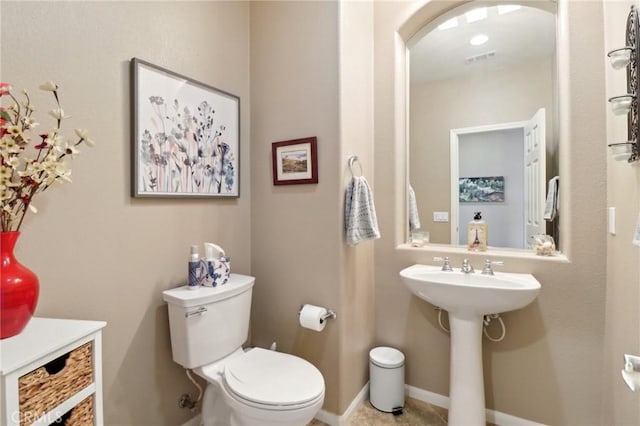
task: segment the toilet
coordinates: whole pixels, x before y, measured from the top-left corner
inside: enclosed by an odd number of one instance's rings
[[[171,341],[173,360],[206,380],[207,385],[202,402],[202,418],[204,426],[304,426],[310,422],[323,405],[325,390],[324,377],[315,366],[300,357],[260,348],[242,349],[248,336],[252,290],[256,278],[238,274],[231,274],[227,283],[217,287],[202,287],[192,290],[185,286],[164,291],[163,298],[168,305]]]

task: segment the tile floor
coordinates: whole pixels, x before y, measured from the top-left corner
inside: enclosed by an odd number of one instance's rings
[[[394,416],[393,414],[381,412],[371,406],[368,400],[360,404],[350,419],[349,426],[377,426],[390,425],[421,426],[446,426],[447,410],[406,396],[405,407],[401,415]],[[307,426],[327,426],[325,423],[315,420]]]

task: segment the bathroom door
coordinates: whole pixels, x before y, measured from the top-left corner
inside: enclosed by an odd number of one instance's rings
[[[543,216],[545,201],[546,173],[546,138],[545,109],[541,107],[525,125],[524,131],[525,135],[525,226],[525,246],[529,246],[531,242],[531,236],[546,233],[546,226]]]

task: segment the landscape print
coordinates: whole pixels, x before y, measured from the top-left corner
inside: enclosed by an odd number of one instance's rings
[[[308,170],[307,162],[308,164],[308,154],[307,150],[293,150],[289,151],[284,151],[282,154],[282,172],[286,174],[287,173],[306,173]]]
[[[272,151],[273,181],[274,185],[290,185],[318,183],[317,142],[316,136],[272,143]]]
[[[464,177],[459,179],[459,202],[505,202],[504,191],[505,185],[504,176],[494,176],[492,177]]]

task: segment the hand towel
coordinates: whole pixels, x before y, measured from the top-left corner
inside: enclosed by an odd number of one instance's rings
[[[420,228],[421,226],[417,205],[416,197],[415,192],[411,185],[409,185],[409,195],[408,199],[409,205],[408,204],[409,217],[409,221],[410,231],[412,231]]]
[[[365,240],[376,239],[380,237],[372,192],[366,179],[362,176],[354,176],[347,187],[345,197],[345,220],[346,242],[350,245],[355,245]]]
[[[557,215],[559,203],[559,176],[556,176],[549,180],[548,187],[548,191],[546,201],[544,214],[543,216],[546,221],[553,221]]]

